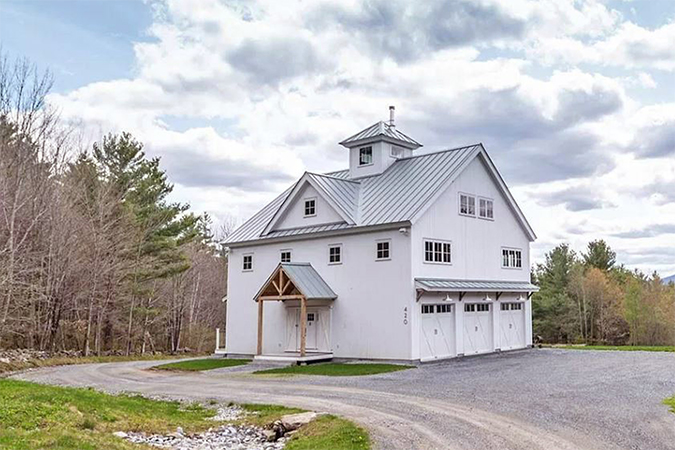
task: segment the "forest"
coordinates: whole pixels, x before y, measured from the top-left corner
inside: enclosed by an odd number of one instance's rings
[[[213,237],[209,216],[192,212],[188,205],[167,200],[173,188],[158,158],[149,158],[138,141],[128,133],[106,135],[84,149],[78,128],[61,122],[58,113],[46,101],[54,80],[49,72],[41,72],[26,60],[10,61],[0,54],[0,348],[19,348],[50,351],[75,350],[87,355],[213,350],[215,328],[224,324],[227,259]]]
[[[559,245],[546,254],[544,263],[536,265],[532,274],[533,282],[540,287],[540,291],[533,295],[533,333],[546,343],[574,343],[620,345],[675,345],[675,286],[671,283],[666,286],[656,272],[648,276],[636,270],[631,271],[617,264],[615,252],[602,239],[589,243],[585,251],[578,255],[566,244]]]

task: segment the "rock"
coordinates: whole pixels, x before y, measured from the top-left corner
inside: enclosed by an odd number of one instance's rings
[[[277,432],[274,430],[263,430],[263,433],[267,441],[270,442],[276,441],[278,439]]]
[[[181,428],[183,427],[177,427],[176,431],[176,435],[177,434],[182,436],[184,433],[183,429]]]
[[[113,435],[120,438],[125,439],[128,437],[128,434],[124,432],[120,431],[116,431],[118,432],[114,432]]]
[[[281,423],[284,428],[287,432],[295,430],[302,426],[307,424],[314,420],[318,415],[314,412],[306,412],[297,414],[285,415],[281,417]]]

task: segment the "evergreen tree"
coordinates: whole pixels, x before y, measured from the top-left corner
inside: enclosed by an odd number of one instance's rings
[[[604,271],[608,271],[612,269],[616,262],[616,254],[603,239],[590,242],[587,247],[587,252],[583,254],[583,258],[584,264],[588,267],[594,267]]]

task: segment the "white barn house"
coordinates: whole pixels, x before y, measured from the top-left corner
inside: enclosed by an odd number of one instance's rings
[[[326,174],[308,173],[229,236],[226,244],[230,250],[225,353],[229,356],[254,355],[258,358],[300,361],[335,358],[423,361],[524,348],[532,344],[530,294],[538,289],[530,283],[530,244],[536,237],[482,144],[422,155],[413,154],[422,145],[396,129],[392,106],[390,122],[378,122],[340,143],[349,150],[349,169]]]

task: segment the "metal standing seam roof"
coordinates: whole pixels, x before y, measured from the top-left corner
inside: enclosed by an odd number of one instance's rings
[[[372,139],[380,136],[384,136],[396,141],[403,143],[406,147],[420,147],[423,145],[401,132],[395,127],[383,121],[379,121],[363,130],[348,138],[338,144],[348,147],[352,143]]]
[[[323,175],[308,173],[306,174],[353,219],[354,224],[344,224],[343,229],[352,226],[368,226],[411,221],[435,196],[482,148],[480,144],[428,154],[399,159],[381,174],[347,181],[348,170]],[[225,243],[237,243],[325,231],[327,226],[333,227],[337,224],[297,228],[290,230],[274,230],[264,235],[265,229],[297,184],[297,182],[260,211],[229,236]]]
[[[476,281],[428,278],[415,278],[416,288],[428,291],[438,291],[442,292],[447,291],[476,292],[504,292],[535,292],[540,291],[538,287],[530,282],[508,281]]]
[[[317,299],[336,299],[337,295],[311,265],[310,263],[279,263],[286,274],[291,280],[295,286],[308,300]]]

